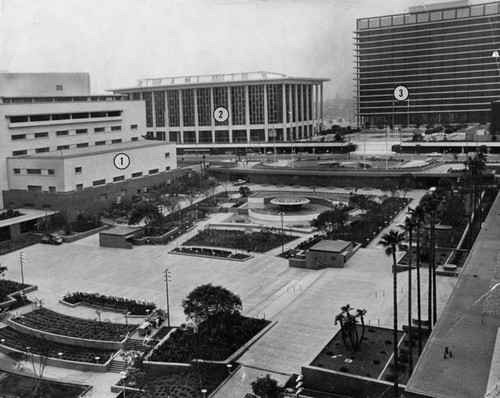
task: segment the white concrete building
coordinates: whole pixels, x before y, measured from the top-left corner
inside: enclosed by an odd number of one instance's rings
[[[282,74],[266,72],[243,73],[174,77],[140,80],[137,86],[111,90],[116,94],[122,94],[133,100],[143,100],[145,104],[147,135],[156,139],[184,144],[240,143],[261,142],[284,142],[311,137],[321,129],[323,101],[323,83],[329,79],[290,77]]]

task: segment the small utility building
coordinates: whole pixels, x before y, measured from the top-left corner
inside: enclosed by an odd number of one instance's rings
[[[132,249],[133,245],[133,239],[141,237],[143,234],[143,228],[139,227],[134,227],[120,226],[108,230],[102,231],[99,235],[99,243],[100,247],[125,248]]]
[[[353,243],[348,241],[340,240],[322,240],[310,248],[306,253],[306,268],[311,269],[334,268],[343,268],[345,263],[353,255]]]

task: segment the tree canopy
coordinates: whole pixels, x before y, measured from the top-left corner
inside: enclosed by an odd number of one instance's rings
[[[337,204],[332,207],[332,210],[327,210],[319,214],[318,217],[311,222],[312,227],[329,233],[331,238],[333,239],[333,231],[337,230],[342,229],[348,220],[348,207],[341,204]]]
[[[275,379],[271,378],[269,374],[265,376],[260,377],[251,383],[252,390],[255,395],[260,398],[278,398],[281,390],[278,383]]]
[[[187,297],[182,301],[182,305],[185,315],[196,323],[200,323],[212,316],[241,314],[242,306],[242,302],[239,296],[236,295],[227,289],[221,286],[215,286],[211,284],[207,284],[199,286],[189,293]]]

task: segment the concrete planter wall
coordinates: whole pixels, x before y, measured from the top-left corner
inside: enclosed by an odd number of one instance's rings
[[[71,243],[76,241],[87,237],[100,232],[106,230],[110,228],[108,225],[106,225],[87,231],[70,235],[63,235],[61,236],[64,242],[67,243]]]
[[[32,292],[38,289],[37,285],[29,285],[27,288],[14,292],[6,296],[10,299],[2,303],[0,303],[0,308],[6,308],[14,304],[17,300],[14,298],[20,295],[24,292],[25,294],[28,293]]]
[[[160,236],[145,236],[141,238],[137,238],[133,239],[133,244],[136,245],[145,245],[149,240],[149,242],[159,244],[171,240],[171,237],[176,235],[178,233],[179,229],[177,226],[170,231]]]
[[[98,364],[96,363],[79,362],[61,359],[49,357],[47,360],[47,365],[52,366],[68,369],[93,372],[106,373],[110,362],[111,362],[112,358],[111,358],[105,363]],[[22,352],[13,348],[2,345],[0,345],[0,352],[7,355],[13,352],[21,353]],[[34,361],[37,363],[40,363],[40,355],[33,354]]]
[[[128,337],[121,341],[106,341],[86,339],[60,335],[55,334],[34,329],[20,324],[10,319],[6,319],[2,321],[15,330],[19,332],[40,338],[45,338],[50,341],[66,344],[89,348],[94,348],[114,350],[118,350],[123,349]]]

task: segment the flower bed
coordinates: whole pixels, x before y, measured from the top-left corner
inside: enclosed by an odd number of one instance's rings
[[[119,311],[128,312],[132,315],[146,315],[151,312],[156,308],[156,304],[154,303],[143,300],[139,301],[115,296],[102,295],[97,293],[79,292],[68,293],[61,299],[64,301],[71,304],[87,304],[107,307]]]
[[[266,252],[283,244],[285,244],[298,238],[297,236],[289,235],[285,235],[265,229],[258,232],[248,233],[242,231],[226,230],[221,230],[206,228],[183,244],[187,246],[200,246],[219,247],[244,250],[248,252]]]
[[[251,318],[235,315],[223,330],[216,326],[221,324],[216,321],[206,321],[199,325],[197,333],[191,327],[183,326],[172,332],[167,340],[154,351],[148,360],[154,362],[168,362],[185,363],[195,359],[213,360],[216,361],[224,360],[234,353],[269,324],[269,320]]]
[[[22,213],[17,210],[8,209],[7,211],[0,213],[0,220],[5,220],[23,215],[23,213]]]
[[[37,355],[45,355],[50,358],[89,363],[95,363],[95,358],[100,357],[100,363],[104,363],[108,361],[115,351],[92,348],[85,348],[61,343],[57,343],[47,340],[24,334],[9,327],[0,328],[0,339],[5,339],[3,345],[23,352],[27,352],[27,347],[30,348],[29,352]],[[58,355],[62,352],[62,356]]]
[[[33,329],[55,334],[60,335],[85,339],[108,341],[122,341],[128,333],[132,332],[138,327],[135,325],[128,325],[106,322],[100,322],[96,320],[88,320],[65,315],[44,308],[40,308],[11,320],[14,322]]]
[[[242,253],[234,253],[228,250],[207,248],[201,247],[179,247],[172,250],[171,253],[183,254],[217,258],[233,260],[246,260],[251,258],[251,255]]]

